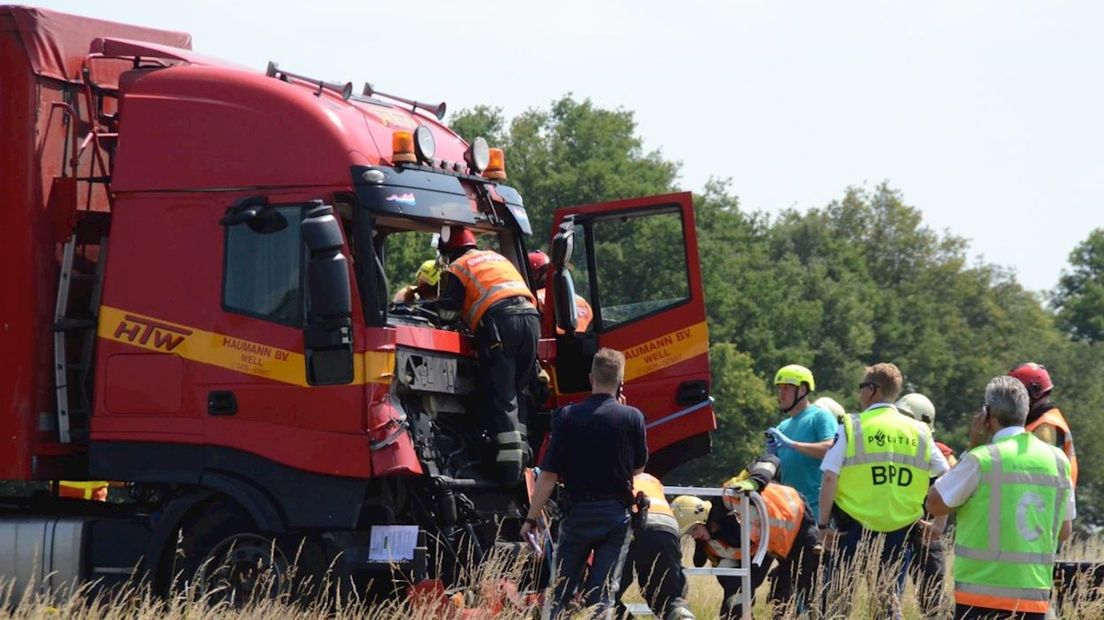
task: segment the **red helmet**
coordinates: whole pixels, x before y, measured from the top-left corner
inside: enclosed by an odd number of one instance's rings
[[[541,270],[549,264],[550,264],[550,257],[542,251],[536,250],[528,253],[528,258],[530,270],[534,275],[539,274]]]
[[[1026,362],[1015,367],[1009,372],[1009,376],[1016,378],[1026,387],[1030,396],[1035,398],[1050,392],[1054,387],[1049,375],[1044,366],[1033,362]]]
[[[474,234],[468,229],[462,226],[458,226],[454,225],[449,227],[447,236],[443,233],[438,243],[438,249],[446,252],[466,247],[475,247],[477,244]],[[442,233],[446,232],[442,229]]]

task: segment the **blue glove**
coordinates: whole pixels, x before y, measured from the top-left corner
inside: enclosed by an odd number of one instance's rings
[[[783,448],[792,449],[794,448],[794,441],[786,436],[776,428],[772,427],[767,430],[768,440],[768,447],[773,442],[777,455],[777,451]]]
[[[779,445],[772,434],[768,431],[763,434],[765,434],[765,446],[767,454],[773,456],[777,456],[779,447]]]

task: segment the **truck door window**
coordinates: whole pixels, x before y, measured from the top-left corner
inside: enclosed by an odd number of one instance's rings
[[[690,299],[689,284],[681,214],[676,208],[595,220],[590,227],[598,293],[600,304],[601,329],[607,329],[685,302]]]
[[[278,213],[286,219],[287,226],[274,232],[257,232],[246,224],[226,227],[225,270],[223,285],[223,305],[226,310],[248,315],[279,323],[296,326],[303,325],[303,289],[301,272],[304,252],[300,232],[302,207],[275,207]]]

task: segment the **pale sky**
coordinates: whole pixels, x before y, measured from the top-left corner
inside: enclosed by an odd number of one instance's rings
[[[484,103],[502,107],[508,118],[570,92],[604,107],[633,110],[646,147],[682,164],[681,187],[699,192],[709,177],[728,178],[746,210],[823,207],[851,185],[872,187],[886,179],[922,212],[927,225],[971,239],[971,254],[1015,270],[1024,286],[1037,291],[1054,287],[1073,247],[1101,224],[1100,208],[1104,205],[1104,35],[1104,3],[1096,1],[932,0],[925,2],[856,1],[598,2],[377,1],[258,2],[253,0],[176,2],[44,0],[38,6],[113,20],[191,32],[195,50],[262,70],[270,59],[285,69],[335,81],[372,82],[379,90],[432,102],[445,100],[452,111]]]

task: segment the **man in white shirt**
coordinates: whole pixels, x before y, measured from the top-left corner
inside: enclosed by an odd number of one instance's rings
[[[892,403],[897,399],[903,380],[899,369],[894,364],[882,363],[867,368],[859,388],[859,399],[864,411],[845,417],[837,432],[835,442],[821,463],[822,477],[818,522],[818,531],[827,549],[837,548],[837,566],[832,571],[842,569],[856,557],[862,538],[883,539],[879,566],[893,571],[877,575],[896,596],[887,597],[887,613],[900,618],[899,589],[908,566],[906,550],[910,530],[923,515],[923,502],[930,478],[942,475],[948,468],[946,460],[936,445],[927,426],[899,412]],[[834,599],[843,607],[845,615],[851,602],[845,594]]]
[[[1023,426],[1028,412],[1028,393],[1017,379],[1004,376],[991,380],[986,389],[985,406],[972,420],[970,433],[972,449],[964,455],[955,468],[935,482],[926,499],[926,510],[937,516],[958,509],[954,571],[956,620],[974,620],[1015,617],[1030,620],[1046,618],[1053,581],[1053,567],[1058,543],[1070,535],[1076,510],[1070,463],[1063,452],[1027,432]]]

